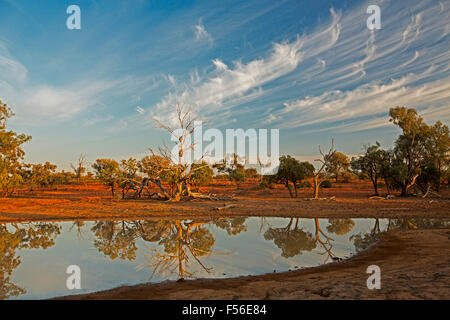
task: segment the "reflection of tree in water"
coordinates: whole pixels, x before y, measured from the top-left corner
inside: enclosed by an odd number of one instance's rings
[[[46,249],[54,245],[54,240],[56,236],[60,234],[61,230],[58,225],[51,223],[26,223],[22,224],[10,224],[8,229],[6,224],[0,224],[0,299],[6,299],[26,293],[26,290],[12,283],[10,278],[14,269],[21,265],[20,256],[16,256],[16,251],[25,248],[39,248]]]
[[[244,217],[237,217],[239,218],[235,218],[227,219],[221,218],[215,221],[215,225],[220,228],[226,230],[227,234],[231,236],[232,235],[236,235],[242,232],[246,232],[247,228],[245,224],[246,218]]]
[[[236,235],[247,230],[245,223],[246,218],[236,218],[228,219],[222,218],[212,220],[207,219],[191,221],[171,220],[118,221],[98,221],[91,229],[96,237],[94,244],[100,252],[113,259],[118,258],[131,261],[135,260],[137,248],[136,241],[141,239],[147,242],[157,243],[159,247],[151,251],[150,265],[145,266],[153,269],[152,276],[156,273],[178,273],[179,278],[192,277],[194,272],[188,270],[189,261],[196,261],[206,272],[211,271],[199,259],[213,253],[217,253],[212,251],[215,240],[212,234],[205,225],[213,223],[218,227],[225,230],[230,235]]]
[[[326,256],[324,264],[330,259],[335,259],[336,255],[332,252],[334,240],[321,229],[319,218],[314,219],[315,226],[315,230],[314,234],[305,231],[299,227],[299,218],[296,218],[294,223],[294,218],[290,218],[289,223],[284,227],[277,228],[269,227],[263,236],[267,240],[273,240],[276,246],[282,250],[281,256],[285,258],[290,258],[302,254],[303,251],[311,251],[317,247],[323,249],[323,252],[318,253]],[[327,228],[328,232],[341,235],[349,232],[354,227],[354,222],[350,219],[330,219]]]
[[[310,232],[306,232],[302,229],[298,227],[298,223],[299,219],[297,217],[294,226],[293,223],[294,218],[291,218],[287,226],[279,228],[273,228],[271,227],[265,232],[264,237],[267,240],[273,240],[276,246],[281,249],[282,253],[280,254],[285,258],[290,258],[302,253],[302,251],[309,251],[313,250],[316,246],[315,240]]]
[[[136,252],[137,250],[136,241],[141,239],[147,242],[158,242],[164,237],[168,236],[171,224],[170,221],[164,220],[153,221],[149,220],[144,220],[142,221],[97,221],[91,229],[95,236],[94,245],[99,251],[113,260],[117,258],[132,261],[136,259]]]
[[[348,218],[336,218],[334,219],[329,219],[328,221],[329,225],[327,226],[327,230],[329,233],[333,233],[337,235],[344,235],[350,232],[351,231],[355,224],[353,220]]]
[[[135,243],[138,237],[138,234],[133,222],[123,221],[120,222],[116,221],[97,221],[91,229],[95,236],[94,245],[99,251],[113,260],[119,257],[121,259],[130,261],[135,260],[137,247]]]
[[[379,239],[380,227],[379,218],[375,218],[374,224],[369,233],[361,233],[355,234],[349,237],[349,239],[351,242],[352,240],[354,245],[357,252],[359,252],[365,249],[375,242]]]
[[[332,251],[333,247],[332,241],[334,241],[334,239],[333,239],[324,233],[320,226],[320,222],[318,218],[314,218],[315,224],[315,245],[320,244],[321,246],[324,250],[321,254],[326,256],[324,263],[326,263],[330,258],[332,259],[336,258],[336,257]]]
[[[167,236],[162,237],[159,243],[164,248],[162,253],[155,249],[151,257],[152,263],[146,267],[153,268],[152,276],[156,273],[178,273],[180,280],[186,277],[193,277],[193,272],[188,270],[188,264],[193,258],[202,268],[202,269],[209,273],[211,269],[205,266],[200,259],[200,258],[213,253],[212,248],[215,242],[215,239],[210,231],[203,226],[206,222],[197,222],[193,221],[187,222],[177,221],[171,221]]]

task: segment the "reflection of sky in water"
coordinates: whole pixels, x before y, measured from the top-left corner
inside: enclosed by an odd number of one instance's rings
[[[209,274],[190,255],[186,269],[193,273],[195,278],[209,277],[218,278],[255,274],[285,271],[298,268],[315,266],[332,261],[331,256],[342,258],[348,257],[356,251],[352,236],[370,234],[375,227],[376,219],[351,219],[354,224],[347,233],[339,235],[330,230],[331,222],[326,219],[318,219],[318,226],[315,219],[299,218],[295,219],[283,218],[260,218],[252,217],[245,220],[246,231],[231,236],[224,230],[212,223],[203,225],[202,228],[209,230],[215,239],[212,253],[199,258],[205,267],[212,268]],[[81,238],[72,222],[55,223],[61,227],[61,234],[56,236],[54,245],[46,249],[16,249],[16,257],[20,257],[21,263],[12,273],[11,282],[27,290],[27,293],[13,298],[41,298],[102,290],[124,285],[143,283],[148,281],[153,269],[148,267],[155,248],[162,254],[164,248],[156,242],[147,242],[139,238],[135,241],[137,248],[135,261],[122,260],[119,256],[113,260],[102,253],[94,246],[95,234],[90,230],[96,222],[87,222],[82,228]],[[286,238],[287,226],[291,230],[302,230],[308,234],[313,244],[306,246],[311,250],[305,250],[289,258],[283,257],[281,249],[271,240],[265,239],[268,229],[275,230],[282,240]],[[66,287],[66,280],[68,276],[65,272],[68,265],[77,265],[81,267],[82,290],[69,291]],[[178,279],[176,268],[174,273],[166,272],[156,273],[150,281],[154,282]],[[330,244],[324,243],[329,250],[329,255],[316,237],[317,230],[321,241],[331,237]],[[388,229],[388,219],[379,219],[379,231]],[[284,240],[288,246],[290,240]]]

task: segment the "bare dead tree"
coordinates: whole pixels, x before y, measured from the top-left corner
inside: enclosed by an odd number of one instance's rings
[[[193,242],[192,235],[193,230],[202,226],[207,222],[183,222],[179,220],[171,221],[170,232],[170,238],[174,245],[174,251],[160,253],[156,249],[152,251],[152,255],[149,259],[150,264],[143,266],[153,269],[150,279],[157,273],[178,273],[179,279],[185,279],[185,277],[194,277],[194,272],[187,269],[192,258],[202,269],[208,273],[210,273],[212,268],[205,266],[203,262],[199,259],[202,257],[206,257],[212,254],[229,254],[229,252],[220,253],[208,248],[202,248],[201,239],[197,239]]]
[[[168,131],[175,139],[177,153],[175,156],[170,149],[165,145],[159,148],[158,152],[160,156],[170,163],[170,166],[163,171],[170,171],[171,175],[171,179],[175,187],[175,191],[169,193],[162,185],[160,179],[155,180],[163,195],[165,197],[171,201],[180,201],[182,197],[193,198],[200,198],[209,199],[209,196],[192,192],[190,188],[190,180],[193,172],[202,168],[202,166],[193,168],[190,162],[186,160],[188,152],[193,152],[196,144],[191,138],[196,129],[195,122],[197,118],[192,116],[191,109],[185,110],[184,106],[177,104],[176,112],[177,118],[177,126],[174,128],[169,125],[164,124],[155,118],[153,119],[156,123],[158,127]],[[203,159],[204,155],[201,156],[200,162]]]
[[[71,167],[75,174],[78,183],[79,185],[82,176],[86,171],[86,164],[87,166],[86,155],[81,153],[77,161],[76,165],[73,165],[71,162]]]
[[[322,157],[321,159],[317,159],[314,161],[317,161],[321,163],[321,165],[319,169],[315,171],[313,176],[314,186],[314,198],[312,199],[320,199],[319,196],[319,191],[321,182],[326,179],[330,176],[330,172],[328,170],[330,167],[330,161],[336,151],[334,148],[334,139],[332,139],[332,142],[331,147],[327,153],[325,154],[323,153],[320,144],[319,147],[319,151]]]
[[[332,241],[335,241],[331,237],[327,236],[322,230],[320,226],[319,219],[315,217],[315,244],[319,243],[325,251],[320,254],[325,255],[326,255],[326,257],[324,263],[326,263],[330,258],[335,261],[336,257],[332,251],[333,247]]]

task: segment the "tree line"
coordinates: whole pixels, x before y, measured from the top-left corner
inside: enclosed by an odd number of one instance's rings
[[[449,150],[450,142],[448,126],[438,121],[432,125],[427,125],[414,108],[398,107],[389,109],[390,121],[402,130],[391,149],[383,149],[379,142],[366,146],[362,155],[350,158],[345,154],[335,150],[333,140],[329,150],[324,153],[319,145],[320,158],[316,160],[318,167],[308,162],[301,162],[289,155],[281,156],[278,171],[275,175],[261,177],[255,168],[246,168],[243,161],[236,154],[218,163],[210,164],[202,160],[192,164],[185,162],[182,156],[194,150],[196,144],[189,139],[196,129],[194,125],[196,118],[192,117],[190,110],[177,106],[178,125],[174,128],[155,119],[158,126],[176,137],[177,158],[166,146],[160,148],[155,152],[150,148],[150,154],[140,160],[133,158],[118,161],[111,159],[98,159],[91,165],[95,173],[90,172],[84,155],[80,155],[75,165],[71,164],[72,172],[56,172],[57,166],[48,162],[41,164],[27,164],[23,161],[25,153],[21,145],[31,140],[31,136],[17,133],[6,128],[7,120],[14,115],[11,109],[0,101],[0,189],[7,197],[22,185],[46,187],[55,185],[76,184],[95,180],[109,187],[113,198],[118,197],[125,198],[131,191],[134,198],[140,198],[146,190],[149,196],[172,201],[198,197],[205,198],[210,197],[193,191],[200,186],[209,184],[214,177],[225,178],[238,183],[247,179],[259,179],[261,188],[271,187],[276,183],[281,183],[286,187],[291,197],[298,197],[298,188],[313,187],[313,199],[319,199],[319,188],[332,186],[330,179],[347,182],[357,179],[369,179],[373,184],[374,194],[379,196],[379,188],[381,181],[386,186],[388,194],[395,190],[399,190],[402,196],[406,196],[412,187],[416,186],[424,193],[432,191],[439,192],[441,185],[450,183],[450,163]],[[151,186],[155,186],[158,191],[154,192]]]
[[[389,121],[398,126],[401,132],[391,149],[383,149],[379,142],[365,146],[363,154],[359,156],[350,158],[344,154],[336,151],[332,142],[332,148],[325,155],[319,146],[321,158],[316,160],[320,163],[320,168],[316,170],[310,162],[300,162],[291,156],[281,156],[278,174],[272,178],[276,181],[280,180],[285,184],[292,198],[297,196],[297,186],[301,186],[300,182],[311,177],[314,182],[314,198],[318,198],[318,192],[322,180],[333,178],[337,181],[341,179],[347,181],[357,178],[368,179],[372,182],[375,195],[379,195],[380,182],[383,181],[389,195],[394,190],[400,191],[401,196],[407,196],[411,188],[415,186],[424,194],[433,190],[439,193],[441,185],[448,185],[450,180],[450,142],[448,126],[438,121],[432,125],[427,125],[415,109],[398,106],[389,110],[390,117]]]

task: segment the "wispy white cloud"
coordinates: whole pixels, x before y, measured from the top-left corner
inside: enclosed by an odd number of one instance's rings
[[[302,42],[298,37],[294,42],[275,43],[271,53],[267,58],[261,59],[253,60],[246,64],[236,61],[230,67],[220,60],[216,58],[212,63],[217,67],[213,75],[197,86],[186,86],[181,93],[172,93],[167,96],[156,106],[155,115],[166,113],[178,102],[190,105],[196,111],[204,111],[208,110],[208,113],[215,112],[225,104],[233,100],[238,101],[242,101],[249,97],[253,97],[262,91],[258,88],[262,85],[278,78],[294,70],[298,65],[302,58],[301,50]]]
[[[301,127],[327,123],[333,123],[341,121],[385,114],[389,108],[398,105],[404,105],[419,108],[426,108],[431,105],[441,106],[450,102],[450,78],[441,79],[418,86],[409,86],[413,83],[424,77],[428,72],[418,75],[411,75],[398,79],[394,79],[390,83],[384,84],[377,82],[362,85],[352,90],[344,91],[336,90],[323,92],[323,94],[286,102],[283,108],[275,114],[281,127]],[[368,129],[373,128],[372,121],[363,120]],[[325,130],[338,128],[336,126]]]
[[[450,121],[450,109],[444,107],[450,105],[450,80],[449,73],[450,61],[449,42],[440,37],[448,31],[449,12],[443,11],[438,3],[431,1],[417,1],[406,8],[400,2],[385,1],[381,4],[383,15],[382,29],[374,31],[364,30],[356,21],[366,21],[362,10],[355,10],[344,15],[340,21],[341,27],[341,40],[314,60],[305,59],[296,72],[290,76],[300,88],[307,87],[309,91],[304,91],[298,99],[287,99],[281,107],[261,119],[273,125],[288,128],[302,128],[302,132],[336,131],[347,132],[378,128],[389,125],[387,114],[389,108],[398,105],[403,105],[416,108],[423,112],[426,119],[433,120],[427,113],[439,111],[443,121]],[[317,61],[326,61],[326,68],[319,68]]]
[[[206,29],[200,20],[200,22],[196,25],[194,27],[194,32],[196,41],[206,41],[210,43],[211,43],[215,40],[214,39],[211,35]]]
[[[62,121],[70,119],[91,107],[104,108],[103,101],[108,92],[120,85],[120,81],[90,81],[74,84],[69,87],[60,87],[48,85],[28,85],[20,87],[15,87],[7,94],[5,99],[13,106],[16,114],[16,121],[28,123],[39,123],[43,121]]]
[[[0,41],[0,89],[2,85],[9,88],[13,85],[22,84],[26,81],[28,75],[28,71],[26,67],[18,61],[13,58],[9,53],[5,44]]]
[[[402,69],[408,65],[412,63],[418,59],[420,55],[419,51],[416,50],[413,57],[409,60],[403,63],[396,68],[398,69]]]
[[[28,70],[21,64],[19,62],[7,57],[3,56],[0,55],[0,74],[2,74],[9,78],[11,82],[11,80],[17,82],[22,83],[26,80],[28,72]]]
[[[341,16],[331,9],[331,23],[324,27],[319,28],[312,34],[301,37],[297,36],[296,40],[273,44],[271,52],[266,53],[266,57],[252,60],[246,63],[235,61],[230,65],[218,58],[211,61],[216,69],[194,83],[185,83],[177,90],[168,94],[165,98],[160,101],[152,111],[152,116],[161,117],[162,113],[169,119],[168,110],[173,110],[173,104],[182,103],[191,106],[194,111],[201,112],[204,117],[212,115],[217,119],[220,112],[220,119],[225,120],[222,116],[229,114],[230,109],[235,111],[235,107],[256,99],[271,91],[272,89],[265,91],[262,86],[285,76],[295,70],[304,58],[305,52],[302,48],[306,45],[309,56],[318,54],[330,48],[338,41],[341,28],[339,21]],[[318,67],[322,69],[327,65],[324,60],[318,60]],[[236,118],[236,112],[232,114]]]
[[[57,122],[71,119],[83,112],[87,111],[94,118],[85,120],[81,119],[84,125],[90,125],[111,120],[107,117],[99,118],[94,115],[98,109],[107,109],[104,101],[111,97],[121,97],[129,95],[131,101],[140,100],[140,96],[135,93],[146,94],[158,88],[162,84],[175,86],[175,79],[172,75],[144,76],[126,76],[120,79],[108,80],[91,78],[63,85],[57,85],[45,83],[34,84],[28,77],[28,69],[19,61],[10,55],[5,44],[0,41],[0,98],[13,107],[16,116],[12,121],[27,124],[41,124],[47,121]]]

